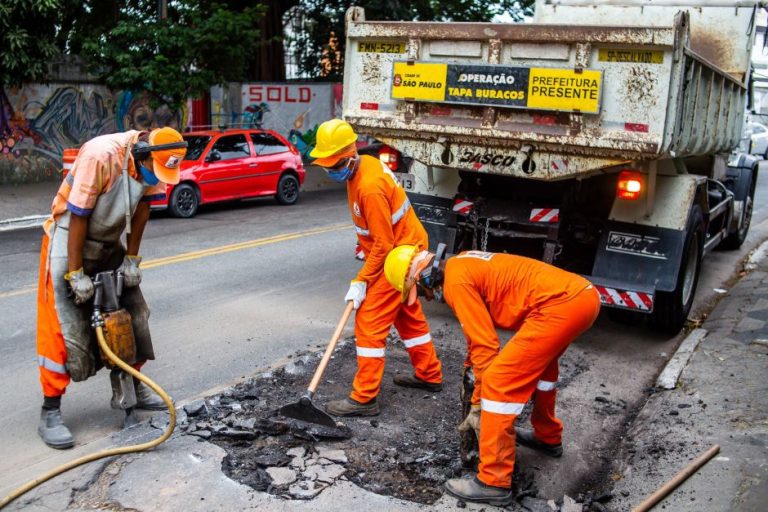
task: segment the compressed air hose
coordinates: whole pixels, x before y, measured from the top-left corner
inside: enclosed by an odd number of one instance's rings
[[[164,433],[159,437],[149,442],[117,448],[107,449],[90,455],[84,456],[61,466],[21,486],[0,501],[0,510],[7,505],[30,490],[52,478],[86,463],[112,456],[144,451],[159,445],[170,437],[176,425],[176,411],[173,403],[168,395],[161,387],[148,377],[140,373],[115,355],[106,342],[102,327],[98,326],[96,330],[98,342],[101,349],[107,356],[109,360],[134,377],[146,384],[162,398],[168,409],[170,417],[168,425]]]

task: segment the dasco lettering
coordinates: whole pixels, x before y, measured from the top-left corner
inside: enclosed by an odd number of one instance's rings
[[[460,163],[475,163],[483,165],[490,165],[496,167],[507,167],[511,165],[516,161],[516,157],[512,155],[507,155],[496,153],[483,153],[469,149],[461,153],[459,160]]]

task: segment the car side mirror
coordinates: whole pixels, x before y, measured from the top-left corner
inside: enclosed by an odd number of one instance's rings
[[[213,162],[221,160],[221,154],[216,150],[211,150],[211,151],[207,156],[205,159],[206,162]]]

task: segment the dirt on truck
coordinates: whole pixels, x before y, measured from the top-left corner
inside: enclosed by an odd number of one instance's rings
[[[408,191],[414,208],[430,234],[430,244],[447,243],[450,252],[473,249],[524,254],[586,276],[600,291],[602,304],[616,320],[633,323],[647,318],[656,330],[676,334],[685,322],[694,298],[702,258],[715,249],[737,249],[746,237],[751,218],[757,174],[757,159],[737,152],[750,92],[750,54],[756,30],[755,16],[761,2],[683,2],[537,0],[534,24],[387,22],[366,20],[363,8],[349,9],[347,19],[343,117],[360,133],[379,139],[414,160],[409,171],[394,174]]]

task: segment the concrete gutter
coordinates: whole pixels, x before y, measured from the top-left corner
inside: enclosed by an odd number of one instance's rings
[[[30,228],[41,227],[49,215],[45,214],[46,215],[34,215],[4,220],[0,220],[0,232]]]

